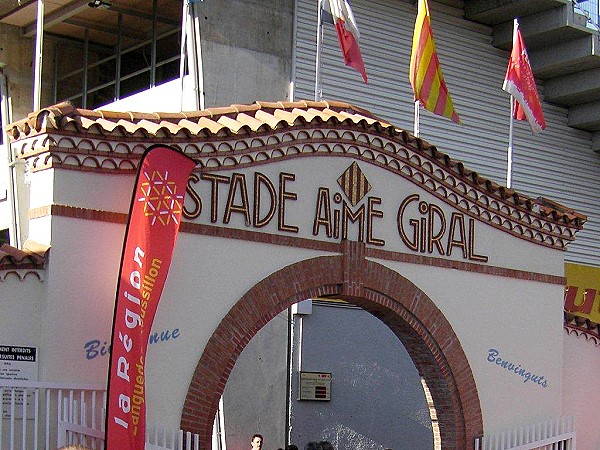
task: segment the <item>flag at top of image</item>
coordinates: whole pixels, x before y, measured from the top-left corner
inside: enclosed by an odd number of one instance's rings
[[[534,134],[539,132],[544,129],[546,125],[529,59],[519,28],[518,20],[516,18],[514,22],[513,39],[513,46],[508,66],[503,85],[503,89],[511,94],[514,98],[513,102],[514,110],[513,117],[517,120],[527,120]]]
[[[331,14],[332,19],[335,26],[341,51],[346,65],[355,69],[361,74],[364,81],[366,84],[368,79],[358,42],[360,35],[350,4],[349,0],[323,0],[323,8],[327,13]]]
[[[409,76],[415,97],[425,109],[438,115],[446,117],[459,124],[460,119],[454,108],[452,100],[444,80],[434,42],[428,5],[426,0],[418,0],[418,11],[415,23],[410,64]]]

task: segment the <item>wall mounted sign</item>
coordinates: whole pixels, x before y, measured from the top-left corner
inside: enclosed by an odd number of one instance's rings
[[[0,381],[19,381],[26,382],[37,381],[38,377],[38,369],[37,348],[35,347],[4,345],[0,345]],[[24,391],[21,389],[5,389],[2,400],[2,418],[11,418],[11,410],[14,406],[14,414],[15,418],[23,418]],[[33,418],[33,390],[27,394],[26,406],[27,404],[27,418]]]
[[[564,307],[565,310],[578,316],[588,319],[594,323],[600,323],[600,268],[578,264],[565,263],[565,273],[566,279]]]
[[[331,373],[315,372],[299,372],[299,382],[300,386],[299,393],[299,400],[320,401],[331,401],[331,383],[332,377]]]
[[[476,220],[464,213],[444,207],[442,202],[430,202],[416,193],[409,193],[391,198],[387,201],[376,195],[372,195],[373,186],[357,162],[353,162],[337,179],[333,178],[325,185],[315,185],[315,190],[307,197],[299,188],[300,174],[284,172],[269,174],[256,171],[252,173],[223,173],[205,172],[200,175],[193,173],[187,187],[188,200],[182,215],[189,220],[221,225],[233,226],[237,219],[248,229],[260,230],[273,225],[278,232],[293,234],[311,233],[314,238],[335,241],[351,239],[378,247],[401,245],[402,249],[430,255],[460,258],[481,263],[488,263],[489,257],[476,251],[482,239],[477,233]],[[303,224],[293,220],[291,211],[298,207],[311,207],[301,217],[312,218]],[[390,243],[380,235],[382,230],[390,227],[397,228],[397,234]]]

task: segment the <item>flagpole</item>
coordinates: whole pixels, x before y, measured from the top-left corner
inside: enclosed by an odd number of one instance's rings
[[[322,20],[322,2],[325,0],[318,0],[318,16],[317,25],[316,48],[316,59],[315,76],[315,80],[314,101],[322,101],[321,70],[321,60],[323,31]]]
[[[507,158],[507,166],[506,187],[511,189],[512,169],[513,147],[513,142],[514,108],[514,99],[512,95],[510,97],[510,115],[509,136]]]
[[[194,67],[194,73],[195,89],[197,109],[203,110],[205,108],[204,93],[203,64],[201,45],[201,36],[199,14],[199,2],[204,0],[190,0],[193,22],[192,21],[193,37],[194,37],[193,41]]]
[[[420,131],[419,127],[420,123],[419,124],[420,119],[419,100],[415,100],[414,105],[414,135],[415,137],[419,137],[419,133]]]
[[[515,102],[514,97],[511,92],[510,99],[510,113],[509,132],[509,136],[507,152],[507,168],[506,183],[506,187],[510,189],[512,184],[512,176],[513,142],[514,124]],[[518,20],[516,17],[513,22],[513,46],[514,48],[515,39],[518,28]]]
[[[181,85],[180,108],[182,112],[184,108],[183,101],[184,103],[184,79],[185,73],[186,53],[187,25],[186,20],[187,22],[189,3],[186,1],[183,2],[182,27],[181,36],[180,59],[180,79]]]

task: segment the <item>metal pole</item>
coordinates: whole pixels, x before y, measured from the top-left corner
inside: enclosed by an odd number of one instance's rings
[[[35,48],[34,87],[33,110],[37,111],[41,109],[41,81],[43,57],[43,35],[44,13],[44,4],[43,0],[37,0],[37,15],[36,38]]]
[[[507,168],[506,187],[511,189],[512,175],[512,169],[513,147],[513,141],[514,107],[514,99],[512,95],[510,97],[510,115],[509,136],[507,158]]]
[[[198,94],[197,62],[197,56],[195,52],[194,22],[194,13],[191,0],[189,0],[190,5],[188,10],[189,14],[186,24],[186,58],[188,70],[188,77],[193,81],[194,97],[194,109],[199,109]]]
[[[54,75],[52,96],[53,104],[55,104],[59,101],[57,99],[58,97],[58,88],[59,70],[58,57],[59,59],[58,45],[54,45],[53,54],[53,73]]]
[[[118,100],[120,97],[120,85],[121,73],[122,51],[122,36],[123,16],[121,12],[118,15],[117,44],[116,49],[115,76],[115,84],[114,101]]]
[[[180,76],[181,90],[180,109],[183,110],[184,88],[185,65],[186,59],[187,32],[187,24],[189,12],[189,4],[188,0],[184,0],[183,4],[182,21],[181,36],[180,59]]]
[[[157,0],[153,0],[152,30],[151,55],[151,67],[150,88],[155,87],[156,83],[156,58],[157,60],[156,51],[156,45],[157,33],[156,29],[157,19]]]
[[[420,104],[419,100],[415,100],[414,105],[414,135],[415,137],[419,137],[420,129]]]
[[[82,107],[87,109],[87,97],[88,75],[88,65],[89,43],[89,29],[85,27],[84,40],[84,55],[83,62],[82,85]]]
[[[196,64],[195,70],[196,74],[196,81],[195,86],[197,90],[197,105],[202,111],[205,107],[203,71],[203,63],[201,47],[201,36],[199,18],[199,0],[192,0],[193,22],[194,28],[193,32],[194,40],[194,48]]]
[[[2,128],[2,140],[6,158],[8,174],[8,181],[9,185],[7,191],[11,217],[9,232],[9,244],[17,248],[21,248],[20,241],[20,235],[18,199],[18,195],[16,183],[15,168],[16,161],[13,160],[11,148],[6,130],[8,124],[10,120],[10,111],[8,91],[8,84],[5,76],[0,68],[0,116]]]
[[[317,29],[316,42],[316,54],[315,77],[315,86],[314,97],[315,101],[322,101],[321,67],[323,31],[322,20],[322,2],[325,0],[319,0],[318,3]]]

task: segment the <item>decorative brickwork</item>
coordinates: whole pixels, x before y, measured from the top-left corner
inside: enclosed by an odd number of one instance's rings
[[[567,334],[574,334],[578,337],[582,336],[587,340],[593,342],[596,347],[600,346],[600,324],[595,323],[583,317],[564,311],[564,328]]]
[[[266,102],[178,113],[140,113],[77,109],[69,103],[61,103],[31,114],[25,119],[8,126],[7,130],[15,157],[27,161],[32,172],[50,169],[59,169],[112,174],[134,174],[144,149],[154,144],[169,144],[196,160],[197,169],[205,173],[226,168],[230,170],[252,167],[293,158],[312,157],[345,157],[371,164],[412,182],[450,206],[497,229],[539,245],[564,250],[587,220],[585,216],[545,198],[533,199],[486,179],[438,150],[435,146],[374,116],[368,111],[346,103],[333,101],[327,102],[296,101],[271,103]],[[368,183],[350,195],[356,200],[367,188]]]
[[[28,277],[32,277],[42,281],[47,259],[47,255],[50,247],[29,240],[24,243],[22,250],[4,243],[0,248],[0,281],[4,281],[9,275],[18,277],[22,281]]]
[[[397,273],[377,263],[366,260],[364,244],[355,242],[342,242],[342,256],[320,257],[293,264],[274,273],[260,282],[246,293],[226,315],[209,340],[191,380],[181,417],[181,428],[201,435],[203,448],[210,449],[213,421],[225,385],[239,355],[251,339],[267,322],[296,302],[309,298],[328,296],[341,298],[359,306],[382,320],[396,335],[406,348],[420,374],[424,377],[431,392],[438,415],[442,449],[471,449],[475,438],[483,434],[483,424],[478,394],[470,366],[458,339],[451,326],[430,298],[409,281]]]

